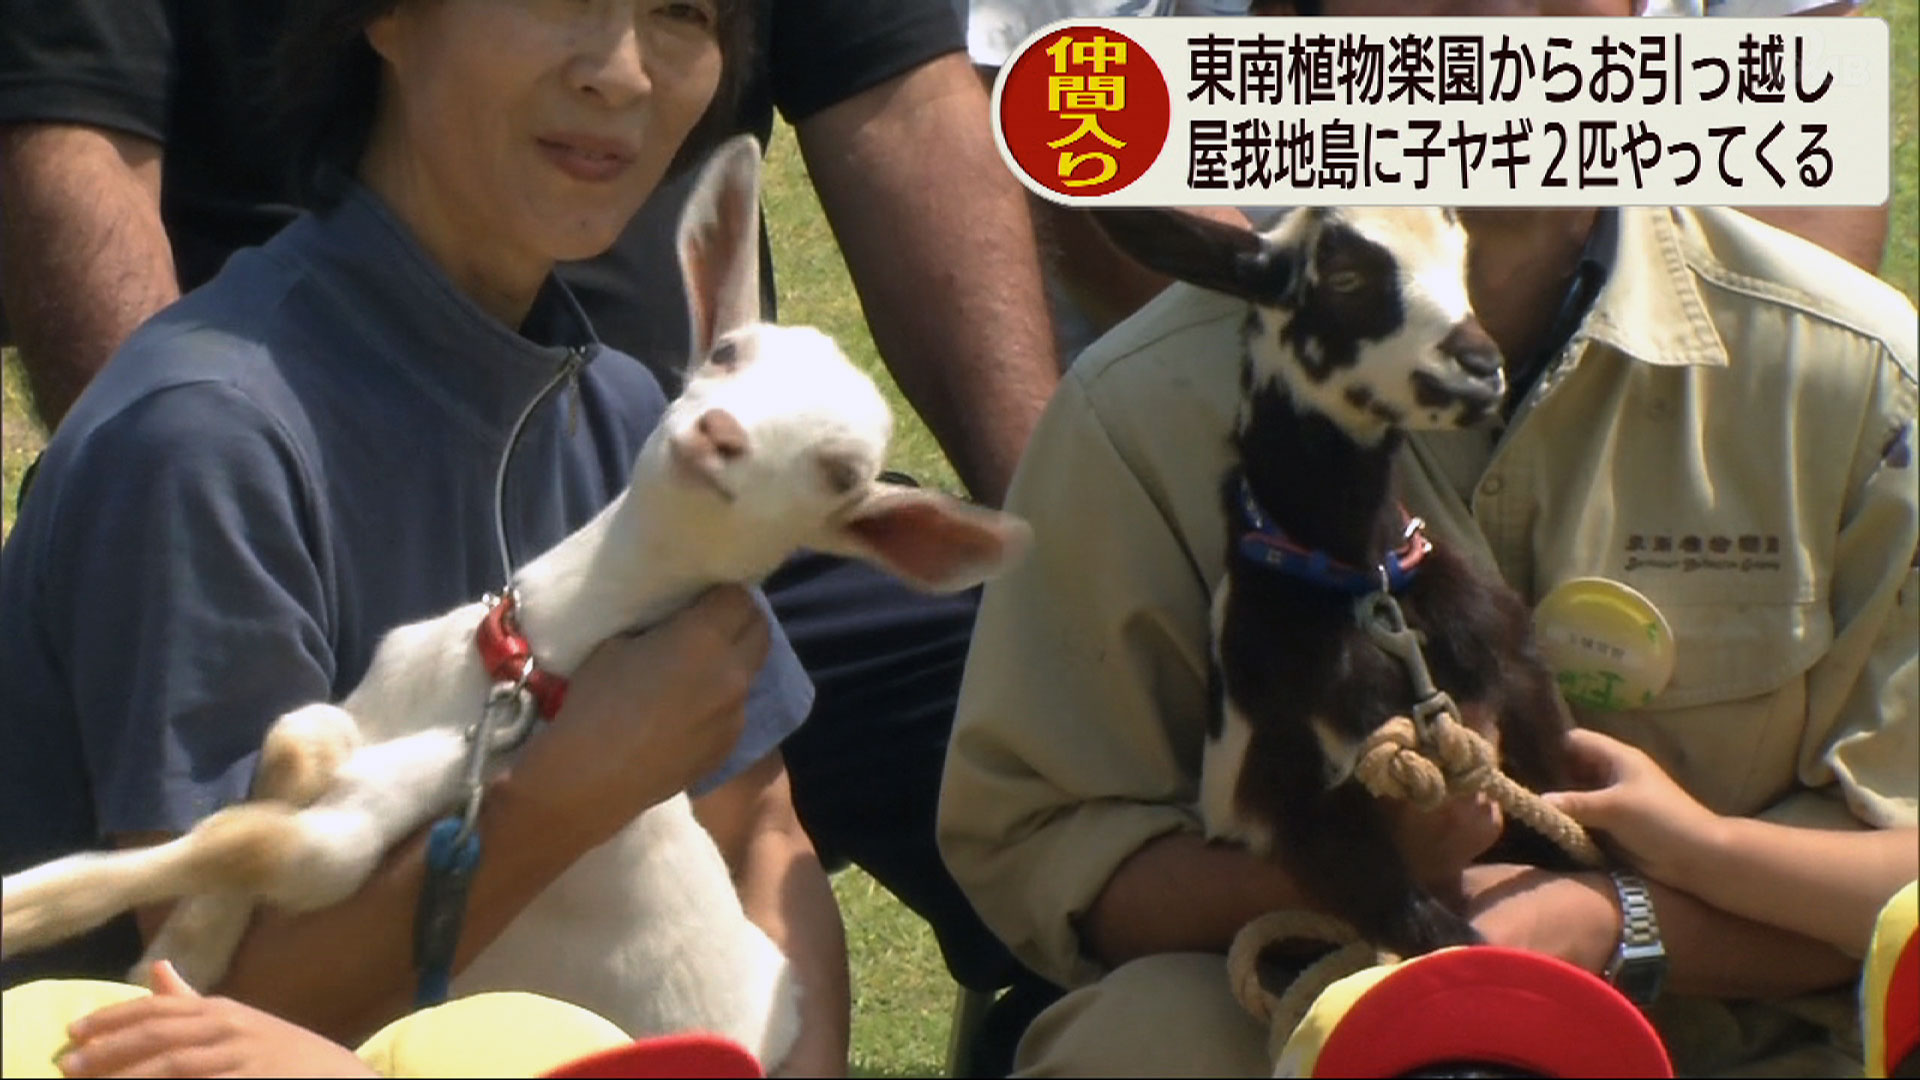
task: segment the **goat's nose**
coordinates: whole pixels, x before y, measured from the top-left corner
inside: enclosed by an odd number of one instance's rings
[[[1486,332],[1477,319],[1469,317],[1456,324],[1439,345],[1440,351],[1471,374],[1482,377],[1490,377],[1498,373],[1502,365],[1502,357],[1497,345]]]
[[[702,442],[723,461],[732,461],[744,454],[748,448],[748,438],[745,429],[733,415],[721,409],[716,408],[709,410],[700,416],[693,427]]]

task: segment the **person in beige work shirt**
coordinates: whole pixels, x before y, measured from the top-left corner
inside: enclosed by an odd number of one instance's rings
[[[1530,604],[1570,578],[1596,576],[1631,585],[1662,610],[1677,642],[1674,674],[1648,706],[1623,712],[1575,708],[1578,753],[1613,781],[1564,805],[1617,841],[1650,884],[1670,968],[1652,1015],[1683,1075],[1860,1075],[1853,988],[1879,905],[1916,874],[1920,580],[1916,580],[1915,308],[1895,290],[1822,249],[1730,209],[1469,210],[1471,295],[1509,364],[1511,414],[1487,428],[1412,436],[1400,451],[1403,497],[1437,540],[1496,569]],[[1006,505],[1033,522],[1037,549],[1026,564],[985,591],[943,784],[941,851],[984,919],[1033,968],[1072,990],[1028,1029],[1016,1062],[1027,1074],[1266,1075],[1265,1034],[1231,997],[1222,954],[1235,932],[1258,914],[1305,903],[1283,867],[1204,840],[1194,803],[1208,709],[1208,610],[1228,539],[1218,494],[1236,402],[1244,302],[1177,284],[1092,346],[1068,372],[1027,450]],[[1477,865],[1464,871],[1465,911],[1489,941],[1547,952],[1601,973],[1621,940],[1622,914],[1608,876]]]

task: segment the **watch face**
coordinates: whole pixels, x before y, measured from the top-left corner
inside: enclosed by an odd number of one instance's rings
[[[1621,994],[1643,1009],[1659,998],[1666,973],[1666,959],[1662,951],[1646,955],[1624,957],[1617,962],[1609,980]]]

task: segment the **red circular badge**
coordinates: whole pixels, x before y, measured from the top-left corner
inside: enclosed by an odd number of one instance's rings
[[[1011,157],[1027,175],[1049,190],[1068,195],[1091,196],[1121,190],[1142,176],[1155,161],[1170,131],[1170,101],[1166,80],[1146,50],[1124,35],[1102,26],[1077,26],[1043,36],[1011,63],[1002,91],[999,116],[1003,137]]]

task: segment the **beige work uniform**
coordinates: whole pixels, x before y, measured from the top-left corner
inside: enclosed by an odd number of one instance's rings
[[[1916,693],[1920,583],[1916,581],[1915,310],[1901,294],[1823,250],[1730,210],[1625,208],[1615,269],[1582,325],[1497,438],[1486,430],[1415,436],[1400,459],[1405,499],[1440,541],[1495,567],[1530,603],[1571,577],[1601,576],[1630,583],[1663,610],[1677,638],[1677,669],[1652,706],[1631,712],[1576,711],[1580,722],[1638,744],[1714,811],[1838,827],[1914,825],[1920,761]],[[1226,297],[1177,285],[1092,347],[1068,373],[1032,439],[1008,502],[1034,524],[1037,548],[1025,565],[986,588],[944,778],[938,837],[946,860],[986,921],[1035,969],[1077,990],[1033,1027],[1019,1060],[1034,1071],[1245,1072],[1265,1034],[1235,1012],[1217,956],[1136,960],[1115,980],[1084,954],[1074,926],[1124,859],[1157,835],[1200,828],[1194,805],[1207,712],[1208,606],[1227,545],[1217,483],[1227,465],[1245,307]],[[1657,1018],[1683,1072],[1721,1072],[1792,1045],[1815,1053],[1782,1068],[1832,1068],[1838,1059],[1781,1007],[1671,999]],[[1843,993],[1792,1006],[1818,1009],[1843,1041],[1855,1036]],[[1222,1045],[1220,1032],[1239,1030],[1245,1044]]]

